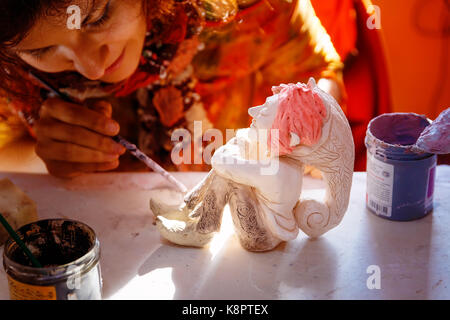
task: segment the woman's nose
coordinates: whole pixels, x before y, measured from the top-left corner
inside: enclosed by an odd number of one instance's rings
[[[106,67],[105,65],[108,52],[108,48],[107,45],[96,46],[86,47],[86,45],[80,45],[74,51],[74,55],[73,62],[75,70],[86,78],[90,80],[97,80],[103,77]]]

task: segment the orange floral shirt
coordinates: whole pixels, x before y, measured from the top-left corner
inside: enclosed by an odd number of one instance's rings
[[[242,1],[245,3],[231,19],[221,24],[211,23],[200,36],[200,40],[204,45],[204,49],[198,53],[194,59],[195,72],[199,80],[197,90],[201,96],[209,119],[215,128],[221,129],[246,127],[249,122],[247,108],[264,103],[266,97],[272,95],[271,87],[283,83],[307,82],[310,77],[319,78],[332,78],[342,85],[342,73],[343,65],[326,32],[319,21],[309,0],[261,0],[259,1]]]

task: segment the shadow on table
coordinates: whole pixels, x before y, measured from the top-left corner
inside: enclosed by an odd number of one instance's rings
[[[149,254],[156,251],[161,245],[160,236],[156,233],[152,224],[153,217],[144,215],[130,215],[123,216],[110,214],[105,222],[110,229],[102,231],[99,235],[101,247],[101,269],[103,281],[103,298],[106,299],[112,298],[136,277],[138,266],[144,261]],[[121,299],[126,299],[127,297],[120,296]],[[104,212],[107,217],[109,212]]]
[[[236,237],[231,236],[221,250],[213,255],[208,247],[202,249],[184,248],[166,243],[155,251],[141,266],[138,271],[141,276],[160,268],[172,267],[172,278],[175,288],[173,299],[301,299],[330,299],[335,290],[336,262],[336,256],[333,246],[325,239],[310,240],[300,237],[296,240],[281,245],[273,251],[264,253],[254,253],[244,250],[240,245]]]
[[[418,220],[404,222],[387,220],[377,216],[366,209],[366,213],[369,217],[367,226],[368,240],[371,244],[372,248],[372,264],[380,266],[381,276],[381,289],[371,291],[378,291],[379,298],[386,299],[427,299],[429,295],[430,267],[430,249],[432,241],[433,211],[423,218]]]

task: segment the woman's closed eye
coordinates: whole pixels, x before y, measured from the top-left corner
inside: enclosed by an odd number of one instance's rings
[[[24,52],[32,56],[36,59],[39,60],[45,55],[51,52],[57,48],[54,46],[51,46],[47,47],[38,49],[30,50]]]
[[[98,19],[94,21],[90,22],[88,20],[86,26],[89,27],[97,28],[102,26],[106,24],[110,18],[111,16],[111,0],[106,3],[106,4],[103,8],[102,13]]]

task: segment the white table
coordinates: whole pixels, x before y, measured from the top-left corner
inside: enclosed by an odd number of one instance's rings
[[[355,173],[349,209],[341,224],[317,240],[309,240],[304,234],[268,253],[253,253],[245,251],[234,234],[230,216],[225,212],[222,230],[208,247],[201,249],[179,247],[162,240],[154,224],[148,205],[148,195],[151,189],[166,185],[162,178],[152,173],[117,173],[89,175],[66,182],[42,173],[43,168],[30,153],[28,166],[11,166],[14,153],[0,154],[0,178],[8,177],[37,203],[39,218],[63,217],[80,220],[94,228],[101,242],[102,254],[101,262],[105,299],[364,299],[450,299],[450,166],[438,166],[434,212],[421,220],[409,222],[394,222],[382,219],[368,212],[364,205],[366,173]],[[379,266],[381,273],[381,289],[369,290],[366,283],[369,276],[366,269],[372,265]],[[324,193],[322,181],[306,178],[303,191],[312,196],[319,196]],[[177,173],[177,177],[191,187],[203,177],[205,173]],[[0,267],[0,299],[9,299],[5,271]]]

